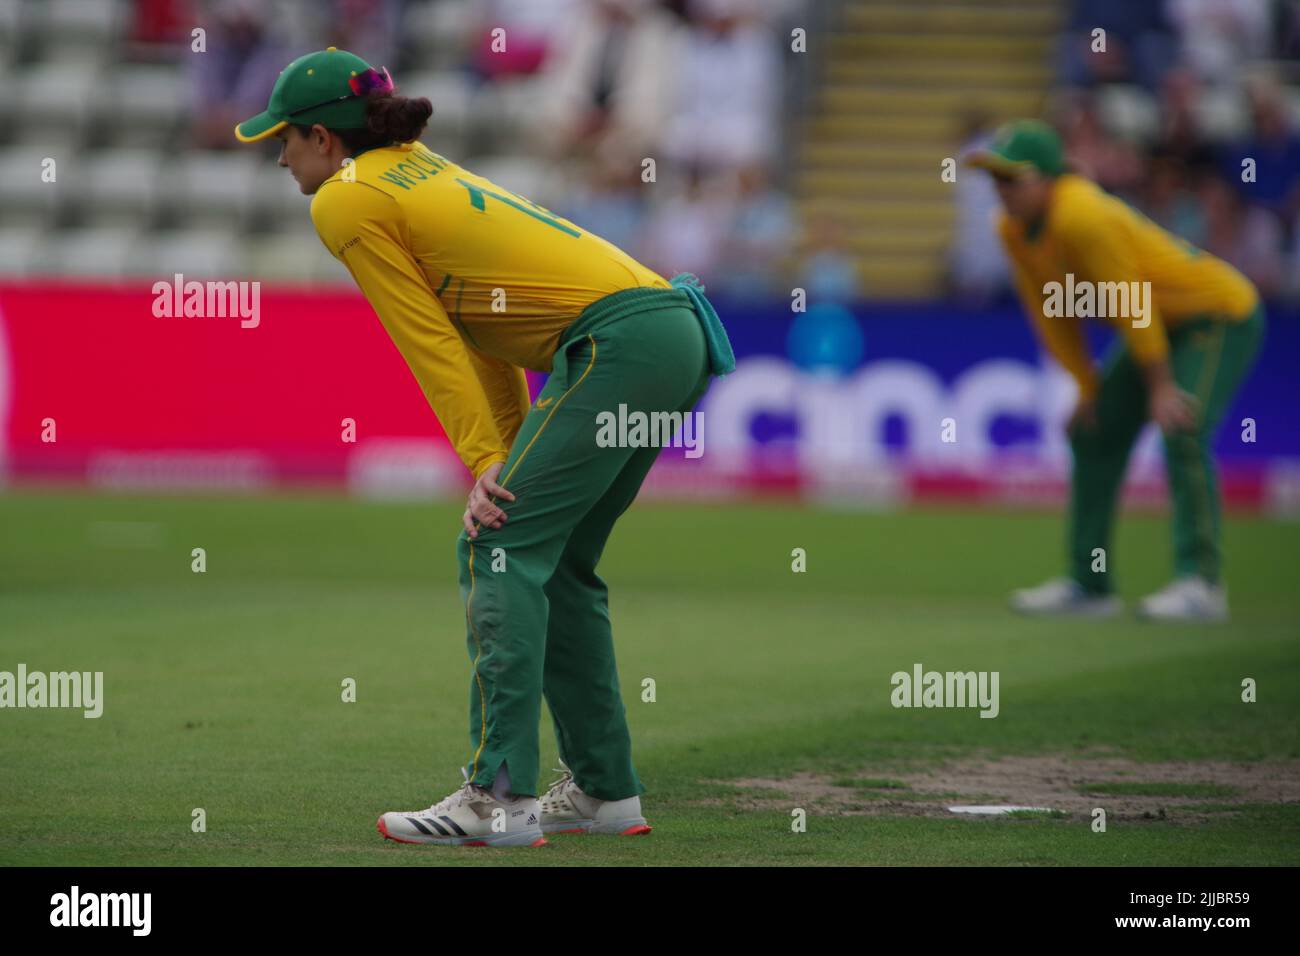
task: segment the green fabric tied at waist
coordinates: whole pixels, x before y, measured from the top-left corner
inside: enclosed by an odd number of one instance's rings
[[[721,320],[704,294],[704,286],[693,273],[680,273],[670,280],[671,286],[686,293],[691,300],[694,309],[701,322],[706,341],[711,374],[718,376],[726,375],[736,368],[734,353]]]
[[[672,278],[670,288],[654,287],[633,287],[611,293],[589,304],[560,337],[560,349],[607,324],[619,321],[631,315],[666,307],[690,307],[699,320],[706,342],[710,375],[726,375],[735,369],[734,353],[724,328],[716,312],[703,293],[704,289],[697,277],[689,273],[682,273]]]

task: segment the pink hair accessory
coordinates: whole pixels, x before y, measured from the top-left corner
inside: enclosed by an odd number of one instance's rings
[[[379,70],[371,68],[349,78],[349,84],[354,94],[360,96],[365,96],[390,92],[395,88],[387,67],[383,67]]]

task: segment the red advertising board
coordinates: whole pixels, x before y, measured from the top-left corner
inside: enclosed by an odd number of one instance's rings
[[[59,284],[0,285],[0,395],[8,473],[23,478],[135,476],[148,485],[151,468],[162,484],[168,472],[182,484],[254,484],[299,478],[342,479],[362,443],[412,439],[455,459],[420,389],[367,302],[353,291],[261,287],[244,300],[256,310],[220,317],[159,316],[152,286]]]

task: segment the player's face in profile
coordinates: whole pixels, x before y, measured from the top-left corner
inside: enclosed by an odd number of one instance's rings
[[[305,136],[291,126],[287,126],[275,134],[281,142],[281,151],[277,164],[288,169],[298,183],[301,193],[309,195],[314,194],[320,186],[335,170],[331,165],[328,144],[328,134],[323,127],[315,127]]]
[[[1008,215],[1022,221],[1032,221],[1040,217],[1045,210],[1047,194],[1046,180],[1034,171],[1027,171],[1018,175],[994,174],[994,182],[1001,202]]]

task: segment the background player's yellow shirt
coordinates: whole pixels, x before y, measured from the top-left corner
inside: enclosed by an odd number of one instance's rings
[[[548,372],[561,335],[587,305],[611,293],[632,287],[670,287],[670,283],[603,239],[430,151],[418,141],[364,152],[321,185],[310,206],[313,222],[326,248],[347,267],[406,360],[459,456],[476,478],[493,462],[504,461],[530,403],[523,368]]]
[[[999,219],[999,234],[1010,257],[1019,294],[1045,348],[1073,375],[1085,397],[1096,393],[1096,378],[1079,319],[1044,315],[1045,285],[1055,282],[1065,284],[1068,272],[1079,282],[1150,282],[1149,325],[1134,328],[1131,317],[1106,317],[1124,335],[1136,360],[1145,364],[1164,359],[1168,353],[1167,331],[1193,316],[1207,316],[1223,321],[1243,321],[1259,303],[1255,287],[1237,269],[1162,229],[1137,210],[1080,175],[1066,174],[1057,178],[1044,221],[1032,236],[1024,224],[1004,214]]]

